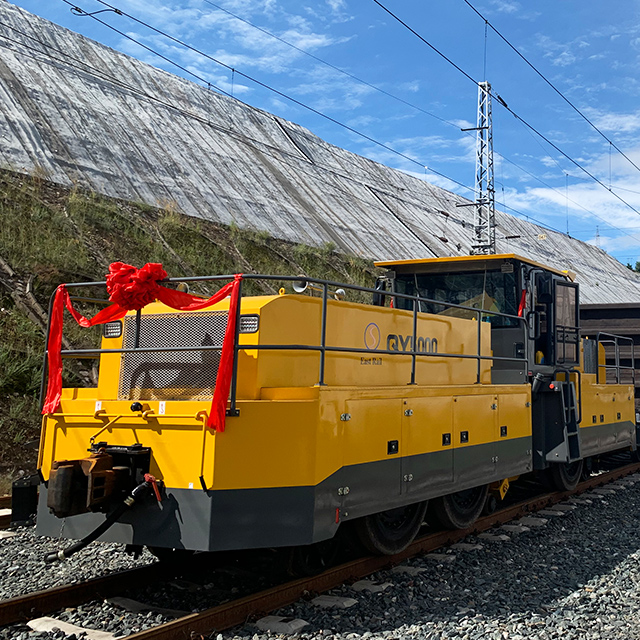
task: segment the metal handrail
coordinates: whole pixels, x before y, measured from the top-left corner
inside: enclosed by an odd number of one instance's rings
[[[555,381],[558,373],[565,375],[567,383],[571,383],[571,375],[574,374],[577,376],[577,385],[576,385],[578,404],[578,416],[575,418],[578,425],[582,422],[583,411],[582,410],[582,372],[578,369],[568,369],[563,367],[559,367],[554,370],[553,377]]]
[[[556,359],[557,363],[562,365],[567,364],[567,344],[575,346],[575,358],[569,360],[569,364],[574,365],[579,362],[580,328],[581,327],[570,325],[556,325],[556,333],[555,342],[558,353],[556,355]],[[575,335],[575,341],[568,340],[567,337],[571,335]],[[562,354],[560,360],[560,344],[562,344]],[[558,339],[561,334],[562,340]]]
[[[596,352],[597,356],[596,379],[597,384],[600,384],[600,370],[602,367],[605,371],[605,385],[606,383],[606,375],[607,371],[611,370],[615,371],[615,384],[621,384],[621,371],[631,371],[632,382],[635,388],[636,376],[635,364],[634,343],[633,338],[626,336],[621,336],[604,332],[597,332],[596,339],[597,348]],[[606,350],[605,353],[605,364],[599,364],[599,344],[605,345],[611,343],[614,347],[614,365],[606,364]],[[628,341],[631,347],[630,352],[631,365],[629,366],[620,364],[620,341]],[[605,340],[600,338],[605,335]]]
[[[320,352],[318,386],[324,386],[326,352],[363,353],[370,353],[411,356],[411,372],[409,384],[416,384],[416,365],[418,357],[430,357],[472,359],[477,361],[476,384],[480,383],[482,361],[488,360],[523,363],[527,362],[526,356],[520,357],[485,356],[481,354],[482,328],[482,320],[484,316],[501,317],[512,319],[522,326],[525,336],[528,323],[525,317],[483,309],[478,309],[466,306],[398,292],[387,293],[393,298],[410,300],[412,308],[413,330],[411,349],[406,351],[342,347],[334,347],[326,345],[327,312],[329,296],[329,288],[343,288],[355,291],[374,294],[380,292],[373,288],[302,276],[281,276],[254,274],[244,274],[243,279],[289,282],[298,281],[302,278],[307,282],[322,286],[321,330],[320,345],[239,345],[240,317],[240,303],[237,308],[235,345],[228,415],[237,415],[236,399],[237,386],[238,355],[240,350],[308,350]],[[420,303],[434,304],[449,309],[459,309],[473,313],[478,324],[476,348],[476,354],[427,353],[417,350],[417,322]],[[222,346],[200,346],[196,347],[166,347],[122,349],[84,349],[62,350],[62,357],[94,358],[104,353],[150,353],[196,351],[220,351]],[[181,278],[169,278],[158,282],[167,283],[221,281],[234,279],[235,275],[218,275]],[[93,286],[106,286],[106,281],[99,282],[83,282],[66,284],[66,288],[79,288]],[[44,393],[44,386],[47,373],[47,352],[45,351],[41,392],[41,405]],[[74,300],[98,303],[100,299],[74,297]],[[51,314],[54,292],[51,298],[49,309],[49,319]],[[240,288],[237,298],[241,299],[242,289]],[[47,344],[50,327],[50,322],[47,328]],[[242,279],[238,285],[242,288]]]

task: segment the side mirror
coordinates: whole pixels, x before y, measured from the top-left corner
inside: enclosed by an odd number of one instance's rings
[[[378,277],[375,284],[376,293],[373,294],[372,301],[373,306],[385,306],[386,296],[383,292],[387,290],[387,282],[386,278]]]

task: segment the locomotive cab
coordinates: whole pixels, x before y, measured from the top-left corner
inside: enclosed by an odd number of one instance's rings
[[[492,352],[496,359],[491,362],[491,381],[495,384],[505,384],[524,383],[528,369],[527,354],[527,333],[522,295],[525,263],[514,258],[484,256],[470,257],[460,259],[436,259],[403,264],[395,263],[394,291],[411,295],[417,295],[428,300],[419,302],[419,310],[426,313],[480,320],[490,324],[491,346]],[[411,300],[398,298],[398,307],[410,308]],[[471,309],[493,312],[489,314],[474,313]]]
[[[553,269],[516,255],[506,254],[377,263],[390,269],[386,275],[393,291],[427,298],[419,303],[420,311],[441,315],[455,315],[489,323],[491,339],[491,383],[497,385],[527,384],[531,386],[533,449],[534,469],[549,472],[555,485],[564,490],[572,488],[578,482],[587,455],[613,448],[622,441],[633,447],[636,429],[629,402],[634,396],[627,383],[633,383],[634,369],[619,367],[620,336],[604,336],[600,339],[581,341],[579,322],[579,290],[572,273]],[[597,413],[603,405],[608,408],[624,397],[624,411]],[[401,308],[410,309],[413,303],[410,299],[398,298],[396,304]],[[605,343],[617,366],[606,366]],[[590,424],[583,423],[583,416],[590,411]],[[452,303],[465,308],[444,306]]]
[[[524,383],[531,374],[542,373],[550,376],[557,366],[572,367],[579,365],[579,309],[578,286],[571,281],[573,274],[552,269],[515,255],[483,255],[381,263],[376,265],[391,268],[385,277],[392,282],[393,291],[423,298],[418,304],[421,312],[468,318],[480,318],[491,325],[491,347],[494,358],[491,369],[491,379],[494,384]],[[412,301],[405,298],[397,298],[398,308],[411,309]],[[492,314],[474,314],[470,309],[487,310]],[[467,309],[447,306],[454,304]]]

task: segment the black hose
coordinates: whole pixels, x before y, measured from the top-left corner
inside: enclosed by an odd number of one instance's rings
[[[138,498],[152,491],[153,487],[152,482],[145,481],[133,489],[129,496],[121,503],[117,507],[97,528],[81,540],[60,551],[49,553],[44,560],[49,563],[66,559],[98,538],[116,522],[123,514],[128,509],[135,503]]]

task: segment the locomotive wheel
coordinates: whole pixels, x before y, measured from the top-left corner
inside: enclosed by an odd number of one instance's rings
[[[377,555],[393,555],[405,549],[415,537],[423,523],[427,507],[426,501],[366,516],[355,521],[354,524],[358,538],[365,548],[370,552]]]
[[[487,499],[488,489],[487,484],[436,498],[433,502],[433,514],[439,523],[446,529],[464,529],[470,526],[479,517],[483,510]]]
[[[551,465],[548,471],[549,478],[553,487],[559,491],[571,491],[576,487],[581,477],[583,468],[583,459],[572,463],[559,463]]]

